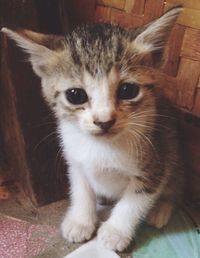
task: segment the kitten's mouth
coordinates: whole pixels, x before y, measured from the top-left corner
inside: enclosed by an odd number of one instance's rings
[[[104,130],[97,132],[93,134],[94,136],[99,137],[112,137],[116,135],[117,135],[118,131],[114,130]]]

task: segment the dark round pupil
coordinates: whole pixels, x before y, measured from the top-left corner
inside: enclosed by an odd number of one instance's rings
[[[71,88],[73,89],[68,89],[66,92],[66,97],[69,102],[76,105],[81,104],[82,104],[88,101],[88,98],[86,93],[83,89],[77,88]]]
[[[119,99],[132,99],[136,97],[138,95],[139,91],[139,86],[137,84],[131,83],[125,83],[121,85],[120,86],[118,90],[117,95]]]

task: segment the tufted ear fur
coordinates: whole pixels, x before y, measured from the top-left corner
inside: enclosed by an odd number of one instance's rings
[[[139,33],[131,44],[131,48],[143,57],[143,61],[145,62],[146,61],[150,63],[150,65],[155,66],[159,66],[161,62],[162,60],[163,62],[164,51],[169,38],[170,33],[176,21],[178,16],[183,9],[181,5],[178,5],[167,11],[166,13],[156,20],[152,22],[148,25],[144,26],[142,30],[140,29],[139,28]]]
[[[46,35],[39,33],[34,32],[29,30],[25,30],[21,29],[16,31],[11,30],[7,28],[2,28],[1,31],[16,42],[25,52],[29,54],[30,58],[30,61],[32,65],[33,69],[38,76],[42,77],[50,74],[55,67],[59,59],[59,51],[56,51],[57,49],[62,48],[62,36]]]

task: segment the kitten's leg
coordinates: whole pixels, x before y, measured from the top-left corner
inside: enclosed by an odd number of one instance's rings
[[[134,182],[131,181],[128,186],[119,202],[117,203],[112,212],[110,217],[107,221],[102,224],[98,232],[98,239],[103,242],[105,246],[109,248],[114,250],[121,251],[125,249],[129,244],[133,236],[135,235],[137,227],[142,219],[144,218],[152,207],[158,197],[159,193],[147,194],[149,193],[137,193],[134,191],[135,187],[134,186]]]
[[[173,209],[173,205],[170,201],[166,201],[162,200],[164,201],[159,201],[152,210],[151,210],[149,215],[148,216],[147,220],[149,224],[156,227],[157,228],[161,228],[167,224],[171,216]]]
[[[84,175],[78,170],[79,168],[73,166],[70,169],[71,197],[71,206],[67,212],[61,226],[62,235],[70,242],[82,242],[90,239],[95,229],[97,219],[96,212],[96,200],[95,195],[88,183]]]
[[[147,218],[147,222],[151,225],[156,227],[157,228],[161,228],[166,225],[171,217],[174,207],[178,206],[181,204],[183,196],[184,186],[184,175],[183,177],[184,169],[180,166],[177,168],[173,168],[173,167],[169,170],[173,171],[165,188],[160,199],[156,202],[155,206],[150,212]],[[180,162],[177,164],[181,164],[181,160]]]

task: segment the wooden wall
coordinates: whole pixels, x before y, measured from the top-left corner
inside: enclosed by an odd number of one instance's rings
[[[55,122],[53,117],[43,100],[41,94],[39,77],[35,76],[29,64],[26,60],[27,56],[10,40],[5,35],[0,34],[0,59],[1,63],[0,70],[0,199],[5,199],[12,195],[16,195],[24,202],[42,205],[63,198],[67,190],[66,185],[67,180],[66,173],[66,168],[61,158],[55,132]],[[29,0],[0,0],[0,27],[5,26],[12,28],[22,27],[46,33],[51,33],[60,34],[66,32],[70,27],[72,22],[68,19],[68,9],[65,5],[65,1],[46,0],[42,1],[36,0],[35,1]]]

